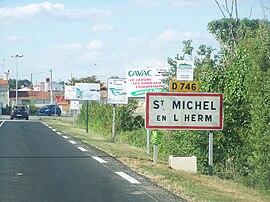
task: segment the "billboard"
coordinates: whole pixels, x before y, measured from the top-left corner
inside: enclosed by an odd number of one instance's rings
[[[70,104],[70,100],[65,99],[65,97],[63,96],[56,96],[56,104],[60,106],[69,106]]]
[[[79,102],[78,100],[71,100],[70,103],[70,109],[73,110],[79,110],[80,109]]]
[[[193,73],[194,65],[193,61],[181,60],[177,60],[177,80],[182,81],[193,81]]]
[[[65,99],[72,100],[76,99],[76,87],[74,86],[65,86],[65,96],[64,94],[65,98]]]
[[[164,78],[163,74],[168,70],[165,68],[128,68],[126,69],[127,89],[127,97],[145,97],[146,93],[149,92],[161,92],[165,91],[164,89],[164,85],[162,81]]]
[[[111,78],[109,79],[108,80],[108,92],[107,103],[112,104],[126,104],[128,103],[128,99],[126,95],[126,79],[124,78]]]
[[[81,100],[100,100],[100,84],[98,83],[75,83],[76,91],[76,99]]]
[[[146,98],[146,114],[145,118],[146,122],[145,126],[149,129],[172,129],[195,130],[223,130],[223,112],[222,108],[223,102],[222,100],[223,98],[222,94],[214,93],[147,93]]]

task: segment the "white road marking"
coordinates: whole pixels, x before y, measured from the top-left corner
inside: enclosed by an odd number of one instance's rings
[[[1,128],[2,126],[5,122],[5,120],[3,120],[3,121],[0,125]]]
[[[77,148],[84,152],[87,151],[86,149],[82,147],[79,147]]]
[[[62,136],[63,138],[68,139],[70,137],[64,136]]]
[[[57,132],[55,132],[59,135],[61,135],[63,133]]]
[[[108,163],[106,161],[98,157],[92,156],[92,158],[101,163]]]
[[[132,177],[123,172],[117,172],[115,173],[122,177],[128,181],[133,184],[139,184],[141,183]]]
[[[68,141],[72,144],[76,144],[76,142],[72,140]]]
[[[54,127],[48,126],[48,128],[52,129]]]
[[[52,129],[52,131],[56,132],[56,129]]]

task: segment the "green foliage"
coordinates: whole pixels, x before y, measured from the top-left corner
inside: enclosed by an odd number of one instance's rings
[[[31,115],[37,115],[38,114],[38,110],[39,108],[35,106],[35,101],[36,100],[32,99],[31,98],[30,103],[28,107],[29,113]]]
[[[75,83],[101,83],[101,81],[97,79],[97,76],[96,75],[92,75],[94,76],[83,77],[79,79],[75,78],[72,77],[67,83],[69,85],[75,85]]]
[[[223,52],[230,53],[234,52],[234,51],[238,44],[239,44],[246,34],[247,29],[248,30],[257,30],[259,27],[259,20],[250,20],[245,18],[242,20],[237,19],[233,18],[223,18],[223,19],[211,21],[208,25],[208,31],[216,37],[216,38],[219,42],[223,51]]]
[[[39,108],[34,105],[30,105],[28,109],[29,111],[29,115],[37,115],[38,114],[38,110]]]
[[[136,129],[135,129],[131,131],[122,131],[118,138],[118,139],[120,142],[129,143],[127,144],[133,145],[137,147],[145,148],[146,144],[145,140],[146,138],[146,131],[144,127]]]
[[[246,27],[237,28],[245,31],[241,38],[239,37],[236,41],[238,45],[232,53],[225,51],[222,56],[225,60],[221,58],[225,65],[219,65],[218,69],[223,70],[221,77],[217,75],[220,80],[219,84],[223,84],[224,88],[222,91],[224,94],[224,130],[219,132],[216,152],[220,154],[224,158],[216,159],[217,168],[217,172],[220,176],[241,179],[248,184],[254,186],[266,189],[270,188],[269,183],[270,175],[269,164],[270,166],[269,153],[266,152],[270,142],[269,117],[270,105],[269,100],[270,94],[269,89],[269,71],[270,67],[269,60],[270,47],[269,36],[269,23],[262,21],[252,21],[248,24],[245,20],[245,24],[239,24]],[[231,38],[229,40],[236,40]]]
[[[270,180],[270,156],[269,152],[270,144],[270,120],[269,116],[270,110],[270,83],[269,79],[270,73],[270,27],[269,23],[264,22],[260,22],[260,29],[255,32],[250,32],[248,37],[242,42],[240,49],[241,50],[240,54],[245,53],[245,60],[250,62],[249,63],[248,73],[245,80],[247,88],[246,93],[247,105],[249,113],[249,127],[247,132],[246,141],[247,149],[249,152],[247,156],[246,175],[247,177],[243,179],[246,183],[252,186],[256,186],[270,190]]]
[[[270,156],[269,152],[270,144],[270,56],[270,25],[268,21],[252,20],[246,20],[223,19],[215,21],[209,23],[209,31],[220,41],[222,48],[221,52],[213,56],[213,49],[204,45],[199,46],[198,55],[195,59],[196,68],[194,74],[195,80],[199,82],[199,92],[209,92],[222,93],[224,97],[223,102],[224,126],[223,130],[214,132],[214,168],[213,173],[221,177],[240,180],[248,185],[261,188],[266,190],[270,190]],[[208,131],[160,131],[163,136],[162,142],[159,146],[159,157],[166,159],[169,155],[182,156],[197,156],[198,166],[198,170],[202,173],[207,173],[208,161]],[[136,146],[145,147],[145,136],[144,122],[141,116],[134,116],[133,113],[137,106],[137,101],[131,99],[128,105],[117,106],[116,127],[119,141],[127,142]],[[112,118],[112,106],[91,102],[89,117],[90,122],[89,127],[95,130],[101,131],[108,136],[111,132]],[[193,47],[191,47],[193,41],[189,40],[184,43],[183,57],[179,58],[178,54],[174,59],[168,57],[168,63],[171,67],[169,71],[165,73],[165,81],[166,87],[168,90],[170,80],[176,80],[176,61],[183,58],[186,55],[192,56]],[[79,122],[85,125],[85,105],[79,117]]]
[[[113,106],[108,104],[103,104],[96,102],[90,102],[88,110],[88,118],[89,122],[88,126],[91,130],[98,131],[102,131],[103,134],[109,136],[112,130],[112,120]],[[122,132],[135,130],[144,127],[144,121],[142,117],[133,115],[138,105],[138,101],[134,99],[129,99],[129,105],[117,105],[116,112],[116,118],[115,125],[116,131],[119,135]],[[78,123],[84,128],[86,124],[86,103],[84,103],[81,112],[78,117]]]
[[[18,89],[20,89],[24,87],[31,87],[32,85],[32,83],[28,80],[27,79],[21,80],[19,78],[18,83]],[[9,81],[9,85],[10,89],[16,89],[16,79],[10,79]]]

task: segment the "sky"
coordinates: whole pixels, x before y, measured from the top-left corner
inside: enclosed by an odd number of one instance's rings
[[[207,24],[212,21],[223,18],[215,0],[75,0],[53,0],[49,1],[27,0],[0,0],[0,47],[1,74],[9,70],[11,78],[16,78],[17,73],[19,79],[25,79],[32,80],[34,84],[42,82],[51,75],[50,70],[52,70],[53,81],[67,81],[73,77],[77,79],[95,75],[99,81],[105,82],[112,76],[125,77],[127,68],[144,68],[148,67],[157,68],[169,67],[166,61],[168,57],[174,58],[177,54],[182,54],[182,41],[192,39],[195,50],[202,44],[218,48],[218,43],[207,30]],[[265,15],[262,5],[270,8],[270,0],[238,0],[238,12],[240,18],[263,19]],[[16,53],[24,55],[19,58],[10,57]],[[221,5],[225,5],[224,0],[217,0]],[[18,73],[16,67],[16,58],[18,63]]]

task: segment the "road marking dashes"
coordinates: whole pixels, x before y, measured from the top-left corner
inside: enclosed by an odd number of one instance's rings
[[[76,144],[76,142],[72,140],[68,141],[72,144]]]
[[[117,174],[122,177],[128,181],[133,184],[139,184],[141,183],[132,177],[123,172],[114,172]]]
[[[92,158],[101,163],[107,163],[107,162],[99,157],[92,156]]]
[[[85,148],[81,147],[77,147],[78,149],[84,152],[87,151]]]
[[[123,172],[115,172],[115,173],[123,178],[133,184],[142,184],[139,181],[134,178]],[[107,163],[107,162],[99,157],[95,156],[92,156],[92,158],[101,163]],[[44,123],[43,123],[45,126],[51,129],[59,135],[62,135],[62,133],[60,132],[56,132],[56,129],[52,129],[54,128],[50,126]],[[84,152],[88,151],[85,148],[81,147],[76,147],[80,150]],[[77,144],[75,141],[71,140],[69,140],[70,143],[74,145]],[[70,138],[68,137],[69,136],[61,136],[66,139]],[[4,123],[5,121],[4,121],[0,124],[0,128]]]
[[[5,119],[0,125],[1,128],[4,123],[5,121]]]

